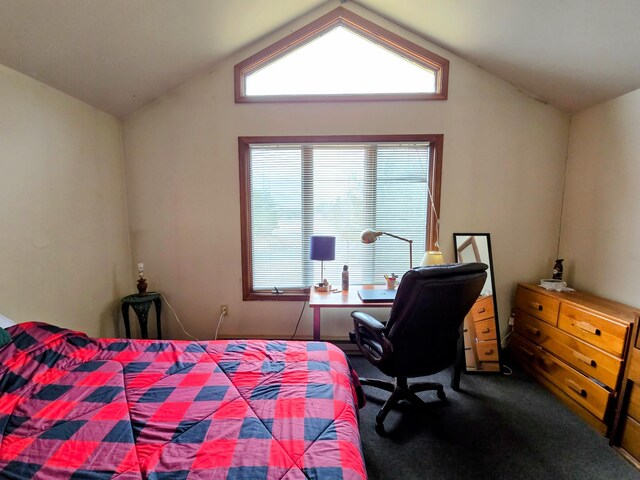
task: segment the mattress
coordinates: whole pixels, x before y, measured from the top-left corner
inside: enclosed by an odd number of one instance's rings
[[[248,340],[199,342],[148,340],[96,339],[79,332],[31,321],[8,328],[13,341],[0,349],[0,478],[15,479],[39,478],[106,479],[366,479],[357,421],[356,380],[343,352],[329,343]]]

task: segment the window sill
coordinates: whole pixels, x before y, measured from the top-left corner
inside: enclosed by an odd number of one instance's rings
[[[254,291],[248,292],[243,295],[243,300],[246,301],[309,301],[309,288],[302,291],[298,290],[294,291],[286,291],[279,293],[275,293],[271,291],[262,291],[258,292]]]

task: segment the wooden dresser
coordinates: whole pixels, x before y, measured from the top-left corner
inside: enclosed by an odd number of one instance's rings
[[[604,434],[609,434],[613,425],[615,410],[622,386],[622,379],[630,346],[631,330],[638,317],[638,311],[631,307],[593,295],[580,292],[553,292],[534,285],[518,284],[513,338],[509,345],[512,354],[526,370],[547,387],[583,418]]]
[[[500,371],[499,355],[494,306],[494,299],[493,295],[479,297],[465,319],[464,328],[466,366],[467,371],[478,371],[493,372]]]
[[[618,447],[620,452],[638,468],[640,468],[640,335],[638,325],[636,324],[633,337],[634,339],[623,381],[620,399],[617,410],[611,442],[613,446]]]

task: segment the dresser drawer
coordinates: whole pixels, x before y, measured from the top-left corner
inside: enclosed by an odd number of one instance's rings
[[[552,355],[547,353],[539,347],[529,342],[520,336],[514,335],[514,355],[532,368],[536,373],[540,374],[600,420],[604,420],[612,394]]]
[[[625,419],[624,424],[621,442],[621,446],[634,457],[640,461],[640,423],[636,421],[632,418],[627,416]]]
[[[559,307],[560,303],[558,299],[530,291],[524,288],[518,288],[516,296],[516,307],[527,313],[536,317],[552,325],[557,325]]]
[[[489,319],[480,321],[475,323],[476,337],[477,335],[478,340],[483,341],[492,340],[496,340],[496,325],[494,317]]]
[[[498,352],[497,343],[495,339],[490,341],[481,341],[477,343],[477,353],[479,361],[498,361]]]
[[[628,415],[633,418],[640,423],[640,386],[637,384],[632,384],[631,391],[629,397],[627,412]]]
[[[532,342],[541,346],[578,370],[610,387],[612,391],[616,389],[623,362],[618,358],[594,347],[562,331],[518,310],[514,327],[515,331]]]
[[[509,349],[512,355],[522,364],[526,366],[535,364],[536,360],[540,354],[539,353],[542,349],[536,345],[527,341],[516,332],[513,336],[509,344]]]
[[[628,331],[628,326],[588,312],[567,304],[562,304],[560,311],[558,323],[559,328],[587,342],[619,357],[622,357],[626,343]]]
[[[493,296],[488,296],[482,298],[475,302],[475,303],[471,309],[471,313],[473,320],[477,322],[481,320],[495,317],[493,300]]]
[[[630,351],[630,366],[628,370],[628,379],[635,383],[640,384],[640,349],[636,348],[632,348]]]

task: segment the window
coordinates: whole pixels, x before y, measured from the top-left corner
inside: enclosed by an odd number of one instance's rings
[[[442,145],[443,135],[398,135],[379,137],[239,137],[242,221],[243,294],[245,299],[302,299],[312,284],[320,281],[320,262],[309,260],[309,237],[315,233],[336,236],[336,260],[324,263],[325,277],[337,285],[343,265],[349,265],[351,284],[384,283],[384,273],[404,273],[409,267],[409,247],[407,243],[384,235],[373,244],[362,244],[359,233],[368,228],[384,231],[413,240],[413,265],[418,265],[425,250],[433,248],[437,238]]]
[[[441,100],[447,98],[448,60],[441,57],[386,30],[340,7],[235,66],[235,80],[236,102],[389,100]]]

